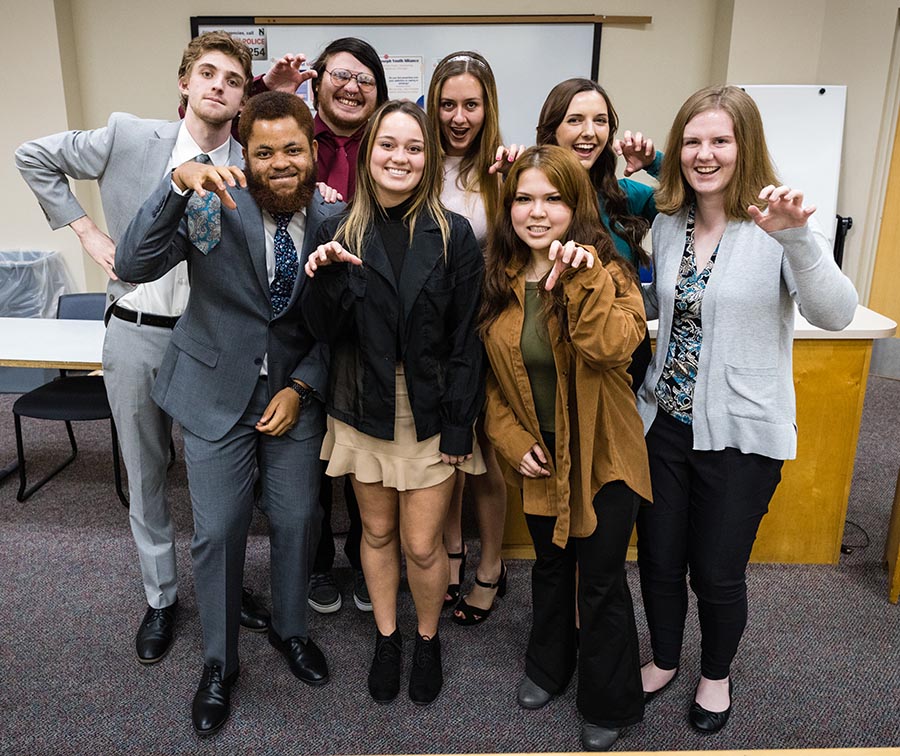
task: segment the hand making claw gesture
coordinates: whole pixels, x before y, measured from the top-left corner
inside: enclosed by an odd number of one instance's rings
[[[362,265],[362,260],[358,257],[345,249],[338,241],[331,241],[318,246],[315,251],[311,253],[304,267],[305,272],[308,277],[313,278],[317,269],[335,263],[345,262],[354,265]]]
[[[306,62],[306,56],[302,54],[286,54],[272,64],[270,68],[263,76],[263,82],[268,90],[286,92],[293,95],[305,81],[316,78],[317,72],[313,69],[300,70],[302,65]]]
[[[192,190],[201,198],[205,198],[210,190],[219,197],[223,206],[230,209],[236,209],[236,204],[226,189],[237,186],[246,187],[246,179],[242,170],[235,166],[216,166],[209,164],[189,161],[179,166],[173,171],[172,180],[181,191]]]
[[[562,273],[568,268],[579,268],[582,264],[588,269],[593,267],[595,259],[592,252],[570,240],[564,244],[555,239],[549,247],[548,257],[554,264],[548,275],[545,285],[546,290],[552,290]]]
[[[808,218],[816,211],[815,206],[803,206],[803,192],[784,186],[767,185],[759,194],[759,199],[766,201],[767,205],[765,212],[754,205],[750,205],[747,210],[753,221],[761,228],[768,233],[805,226]]]
[[[656,152],[652,139],[646,137],[640,132],[633,132],[626,130],[622,139],[616,139],[613,144],[613,149],[616,154],[625,158],[626,162],[624,173],[626,177],[646,168],[652,164],[655,158]]]
[[[517,158],[527,149],[526,145],[511,144],[510,146],[501,145],[497,148],[494,161],[488,169],[488,174],[494,174],[499,173],[504,176],[509,170]]]

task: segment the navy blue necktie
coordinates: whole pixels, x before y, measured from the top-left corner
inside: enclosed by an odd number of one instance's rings
[[[274,237],[275,274],[270,286],[273,316],[280,314],[289,303],[298,271],[298,260],[295,245],[287,230],[294,213],[272,213],[273,217],[276,223],[276,230]]]

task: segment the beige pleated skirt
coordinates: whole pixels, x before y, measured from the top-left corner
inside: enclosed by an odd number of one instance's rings
[[[460,465],[449,465],[441,461],[439,434],[418,442],[402,364],[396,370],[396,406],[394,440],[390,441],[372,437],[331,416],[327,417],[327,427],[320,458],[328,461],[327,476],[336,477],[352,473],[361,483],[381,483],[386,487],[402,491],[426,488],[442,483],[458,469],[474,475],[485,473],[486,468],[473,430],[473,457]]]

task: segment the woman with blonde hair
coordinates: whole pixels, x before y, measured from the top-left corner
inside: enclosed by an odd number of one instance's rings
[[[490,363],[487,386],[486,432],[505,463],[507,481],[521,490],[525,516],[536,554],[532,575],[533,620],[526,656],[525,674],[516,693],[520,707],[540,709],[564,689],[578,668],[578,708],[584,718],[581,742],[586,750],[608,750],[625,727],[641,720],[643,713],[636,625],[624,568],[627,548],[640,502],[650,496],[649,474],[640,421],[626,368],[647,327],[635,271],[621,260],[600,223],[596,202],[585,172],[568,150],[547,145],[528,149],[515,161],[504,185],[501,207],[490,245],[479,327]],[[580,624],[576,624],[576,595]]]
[[[439,61],[431,80],[426,101],[430,124],[443,156],[444,180],[441,199],[445,207],[467,217],[482,250],[487,246],[488,219],[492,219],[499,204],[501,182],[495,154],[501,143],[496,84],[490,65],[479,53],[471,51],[457,51]],[[506,508],[506,487],[494,453],[484,433],[481,417],[476,425],[479,445],[484,456],[487,471],[479,476],[458,474],[444,531],[444,541],[450,563],[450,579],[444,603],[454,607],[453,620],[462,625],[480,624],[490,616],[495,598],[506,592],[506,572],[501,557]],[[461,524],[463,489],[467,480],[474,502],[481,546],[480,559],[475,572],[475,586],[465,598],[461,598],[467,555]]]
[[[367,685],[374,700],[387,703],[398,695],[402,668],[402,638],[396,622],[402,548],[418,619],[408,694],[415,704],[425,705],[436,699],[443,682],[438,623],[448,579],[448,559],[442,544],[442,531],[457,470],[484,471],[473,438],[473,425],[483,402],[483,352],[475,327],[483,275],[483,257],[468,222],[440,205],[441,159],[423,110],[409,101],[389,101],[375,113],[363,136],[358,161],[356,193],[347,211],[323,227],[305,269],[312,283],[305,288],[304,313],[313,332],[331,347],[331,379],[327,398],[328,426],[323,452],[329,476],[350,475],[359,502],[363,528],[361,556],[376,623],[376,643]]]
[[[757,530],[780,479],[783,461],[796,456],[795,404],[791,362],[795,302],[806,319],[823,329],[840,330],[851,321],[858,300],[853,286],[834,263],[828,241],[810,218],[816,208],[805,205],[801,191],[779,184],[769,158],[760,114],[753,100],[739,87],[704,88],[689,97],[676,115],[669,137],[656,200],[659,213],[652,227],[655,278],[642,290],[648,317],[659,319],[656,351],[637,399],[644,424],[653,486],[653,504],[638,515],[638,561],[654,658],[641,668],[646,701],[669,687],[678,672],[688,603],[686,575],[696,596],[701,633],[701,674],[689,712],[690,725],[702,733],[715,733],[727,723],[732,703],[731,665],[747,621],[746,569]]]

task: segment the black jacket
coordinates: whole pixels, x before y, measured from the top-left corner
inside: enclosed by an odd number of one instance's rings
[[[433,218],[421,215],[397,285],[379,233],[374,228],[367,236],[362,266],[339,264],[322,267],[303,290],[302,310],[312,333],[331,346],[331,363],[327,407],[328,414],[375,438],[393,440],[395,412],[395,367],[399,348],[419,441],[440,433],[440,451],[459,456],[472,452],[472,426],[483,404],[484,378],[484,350],[475,330],[484,270],[483,255],[467,220],[447,210],[450,232],[445,262],[439,227]],[[327,219],[318,230],[317,244],[332,240],[342,215]]]

